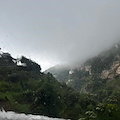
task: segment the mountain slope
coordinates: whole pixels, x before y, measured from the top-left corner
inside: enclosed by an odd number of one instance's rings
[[[49,72],[53,73],[57,80],[64,82],[69,86],[72,87],[77,90],[82,94],[86,94],[91,98],[93,99],[96,104],[96,108],[94,105],[93,109],[90,105],[88,111],[84,114],[86,114],[86,118],[82,118],[86,120],[92,119],[97,120],[119,120],[120,118],[120,116],[118,112],[120,109],[120,84],[120,42],[118,42],[118,43],[114,45],[109,49],[90,59],[83,63],[84,64],[74,66],[74,68],[63,69],[65,68],[63,66],[61,69],[54,67],[47,70],[47,72]],[[63,79],[64,77],[65,79],[64,81]],[[83,119],[81,118],[80,120],[82,120]],[[65,72],[66,74],[63,73]]]
[[[66,67],[59,67],[58,71],[53,68],[52,69],[55,77],[49,72],[45,74],[41,72],[41,68],[38,64],[33,61],[28,59],[25,57],[21,57],[20,59],[16,59],[12,58],[10,54],[6,53],[2,53],[0,59],[0,107],[2,107],[6,110],[12,110],[18,112],[23,112],[27,113],[38,114],[53,117],[64,118],[74,120],[104,120],[119,120],[120,118],[120,88],[119,89],[120,83],[120,50],[119,43],[107,51],[102,53],[97,56],[86,61],[84,64],[75,66],[74,68]],[[65,81],[65,83],[59,83],[55,78],[57,74],[60,81]]]
[[[69,78],[69,72],[71,68],[69,66],[65,65],[57,65],[55,66],[50,68],[45,71],[44,72],[44,73],[48,73],[48,72],[52,73],[55,78],[60,82],[67,82],[67,81]]]
[[[87,61],[82,64],[79,65],[79,64],[73,67],[57,66],[51,68],[45,71],[46,73],[49,72],[53,74],[56,78],[57,79],[61,82],[61,81],[66,83],[66,84],[71,86],[77,89],[81,89],[86,83],[88,79],[89,82],[89,79],[94,79],[94,77],[96,77],[100,79],[106,79],[110,80],[115,78],[115,77],[119,76],[120,72],[120,44],[118,41],[118,43],[114,45],[109,49],[99,54],[99,55],[87,60]]]
[[[59,83],[53,76],[53,75],[49,73],[45,74],[41,72],[41,68],[38,64],[31,60],[26,58],[27,57],[21,57],[20,59],[16,59],[12,57],[9,53],[1,53],[0,56],[0,103],[0,107],[2,107],[6,110],[11,110],[16,112],[20,112],[36,114],[48,116],[52,117],[65,118],[69,118],[73,120],[77,120],[81,117],[79,116],[84,116],[85,111],[87,110],[87,106],[91,104],[91,105],[96,104],[91,100],[90,102],[90,97],[88,100],[86,95],[80,95],[79,92],[78,92],[64,84]]]

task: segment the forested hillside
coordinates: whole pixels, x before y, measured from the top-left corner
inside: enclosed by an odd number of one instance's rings
[[[89,105],[90,106],[95,106],[96,104],[93,100],[86,95],[80,93],[69,87],[65,84],[62,84],[57,81],[53,76],[53,75],[49,73],[45,74],[41,72],[41,68],[38,64],[31,60],[23,56],[21,58],[17,59],[13,58],[9,53],[1,53],[0,56],[0,107],[5,109],[6,110],[10,110],[21,113],[21,112],[28,113],[44,115],[52,117],[65,118],[74,120],[78,120],[81,117],[85,116],[85,112],[87,111]]]
[[[86,94],[93,98],[96,104],[97,102],[98,106],[93,110],[97,115],[96,119],[110,120],[119,119],[120,119],[120,117],[117,111],[119,111],[120,107],[120,83],[120,43],[118,42],[119,43],[115,44],[110,48],[96,56],[92,58],[91,58],[82,64],[79,65],[79,64],[66,70],[67,74],[63,77],[68,79],[64,80],[64,82],[69,86],[77,90],[82,94]],[[63,67],[63,71],[58,73],[58,72],[52,71],[51,72],[51,68],[46,71],[48,71],[52,73],[57,73],[53,75],[58,77],[59,81],[61,81],[59,76],[61,76],[59,74],[63,75],[63,72],[65,70]],[[94,114],[92,113],[87,113],[90,114]],[[55,70],[53,67],[52,69]]]
[[[54,72],[52,76],[48,71],[52,69],[48,69],[46,73],[41,72],[41,68],[39,64],[23,56],[17,59],[14,58],[8,53],[1,52],[0,57],[0,107],[6,110],[10,110],[21,113],[21,112],[28,113],[43,115],[53,117],[63,118],[67,119],[76,120],[119,120],[120,118],[120,76],[120,45],[116,44],[111,48],[95,57],[88,60],[83,64],[73,68],[67,67],[52,68],[53,72]]]

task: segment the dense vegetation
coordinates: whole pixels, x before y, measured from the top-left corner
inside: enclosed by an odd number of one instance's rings
[[[92,99],[95,103],[94,105],[88,105],[88,106],[85,113],[86,117],[81,118],[80,120],[92,120],[90,119],[99,120],[119,120],[120,118],[119,111],[120,113],[120,86],[120,61],[120,44],[118,41],[118,43],[114,45],[109,49],[103,52],[97,56],[90,59],[81,65],[76,65],[78,66],[67,70],[70,71],[66,75],[67,80],[63,81],[69,86],[75,89],[81,93],[82,94],[87,94],[88,98]],[[52,72],[50,68],[48,71],[52,73],[54,73],[58,73],[54,75],[58,77],[60,73],[62,77],[62,73]],[[52,70],[54,70],[53,67]]]
[[[89,110],[88,106],[95,106],[95,102],[86,95],[82,94],[81,94],[72,88],[66,86],[68,85],[59,83],[53,76],[53,75],[49,73],[45,74],[41,72],[41,68],[38,64],[31,60],[23,56],[19,59],[16,59],[12,58],[10,54],[6,53],[2,53],[0,56],[0,107],[2,107],[6,110],[12,110],[16,112],[20,112],[36,114],[45,115],[53,117],[65,118],[69,118],[73,120],[77,120],[81,117],[85,116],[85,113],[88,108]]]
[[[74,120],[119,120],[120,118],[120,77],[119,69],[120,65],[120,49],[119,44],[115,47],[113,47],[107,51],[102,53],[99,55],[87,61],[82,65],[75,67],[72,69],[69,67],[59,67],[59,69],[52,68],[52,72],[54,72],[54,77],[50,72],[46,73],[41,72],[41,67],[35,62],[23,56],[18,59],[14,59],[10,54],[6,53],[1,53],[0,56],[0,107],[2,107],[6,110],[12,110],[16,112],[20,112],[36,114],[44,115],[52,117],[64,118]],[[107,70],[107,77],[101,75]],[[60,79],[57,81],[55,78],[55,77]],[[116,72],[118,68],[118,75]]]

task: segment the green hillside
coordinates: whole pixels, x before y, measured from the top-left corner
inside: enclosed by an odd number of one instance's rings
[[[74,66],[74,68],[71,67],[70,69],[66,70],[67,74],[63,77],[68,79],[64,80],[65,84],[75,89],[81,93],[82,94],[86,94],[91,98],[93,99],[97,106],[92,109],[88,112],[88,115],[95,115],[97,116],[93,119],[102,120],[116,120],[120,119],[120,114],[119,116],[118,112],[120,109],[120,85],[120,44],[118,41],[118,43],[113,45],[112,47],[96,56],[88,60],[82,64]],[[57,76],[60,82],[61,81],[59,75],[63,76],[63,72],[65,70],[63,67],[63,71],[59,72],[51,71],[51,67],[48,71],[52,73],[58,73],[53,75]]]
[[[1,53],[0,56],[0,105],[1,109],[2,107],[6,110],[11,110],[16,112],[20,112],[44,115],[52,117],[64,118],[68,118],[74,120],[78,120],[80,117],[85,116],[85,113],[89,105],[94,106],[95,102],[86,95],[80,93],[72,88],[68,87],[66,84],[62,84],[57,81],[53,76],[53,75],[49,73],[45,74],[41,72],[41,68],[38,64],[31,60],[23,56],[21,58],[17,59],[13,58],[9,53]]]
[[[21,112],[48,116],[68,119],[75,120],[119,120],[120,118],[120,76],[120,44],[116,44],[111,48],[95,57],[88,60],[85,63],[73,68],[64,66],[64,67],[59,66],[54,68],[54,67],[49,69],[45,73],[41,72],[41,68],[39,64],[23,56],[18,59],[13,58],[9,53],[1,53],[0,56],[0,107],[6,110],[10,110],[21,113]],[[52,69],[53,75],[50,72]]]

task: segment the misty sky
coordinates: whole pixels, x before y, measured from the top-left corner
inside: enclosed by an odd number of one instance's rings
[[[23,55],[34,60],[40,64],[43,70],[47,68],[56,64],[62,63],[75,62],[79,60],[81,61],[91,56],[95,55],[112,44],[120,39],[120,0],[0,0],[0,46],[3,51],[8,51],[12,56],[17,57]]]

